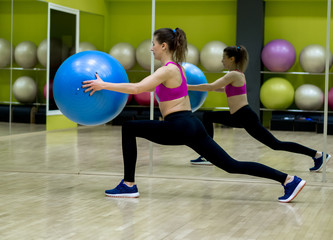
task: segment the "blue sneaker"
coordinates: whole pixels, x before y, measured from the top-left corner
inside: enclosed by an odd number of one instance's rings
[[[201,157],[199,157],[196,159],[190,161],[192,165],[212,165],[212,163],[208,161],[203,157],[199,156]]]
[[[139,197],[139,194],[137,186],[135,185],[131,187],[130,187],[125,184],[123,179],[116,188],[109,190],[107,190],[105,191],[105,195],[109,197],[122,198],[135,198]]]
[[[316,171],[316,172],[321,170],[323,166],[323,157],[324,153],[321,154],[323,154],[322,156],[318,158],[314,158],[313,156],[313,159],[315,164],[314,167],[308,169],[311,171]],[[331,155],[327,154],[326,155],[326,164],[331,157]]]
[[[286,184],[286,186],[284,186],[285,191],[285,195],[281,197],[278,198],[279,201],[285,203],[287,203],[293,200],[298,194],[306,184],[306,181],[301,179],[296,176],[294,176],[294,180],[291,182]]]

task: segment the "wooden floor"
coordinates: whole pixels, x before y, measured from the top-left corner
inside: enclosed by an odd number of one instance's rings
[[[244,161],[248,160],[260,162],[291,174],[295,174],[307,180],[307,186],[291,204],[278,203],[277,198],[284,194],[281,184],[269,180],[240,175],[233,175],[226,173],[215,167],[191,166],[188,161],[198,156],[190,149],[183,146],[170,147],[153,144],[153,164],[149,163],[149,143],[142,139],[138,140],[137,184],[141,195],[139,199],[115,199],[104,197],[104,190],[115,187],[122,178],[123,167],[120,140],[120,127],[107,125],[95,127],[81,127],[77,129],[47,132],[43,131],[0,137],[0,240],[43,239],[77,239],[168,240],[189,240],[260,239],[264,240],[297,239],[333,239],[333,161],[328,162],[326,174],[327,181],[323,183],[323,173],[310,173],[307,169],[313,165],[311,158],[297,154],[273,151],[249,137],[244,130],[236,129],[216,128],[216,141],[231,155],[237,159]],[[281,140],[295,141],[316,149],[323,149],[323,135],[306,132],[287,132],[275,131],[274,134]],[[333,150],[333,136],[328,136],[328,149]]]

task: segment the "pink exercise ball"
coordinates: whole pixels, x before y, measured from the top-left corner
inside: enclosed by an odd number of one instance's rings
[[[150,104],[150,92],[141,92],[143,93],[135,94],[134,97],[135,101],[140,105],[145,106],[149,106]],[[155,96],[155,93],[154,96],[154,106],[157,106],[158,104],[157,100]]]
[[[50,79],[49,84],[49,100],[53,101],[54,100],[53,95],[53,79]],[[44,87],[44,97],[46,100],[47,94],[47,84],[45,84]]]
[[[281,39],[277,39],[271,41],[266,44],[262,51],[261,56],[262,61],[264,65],[269,71],[278,72],[283,72],[288,70],[294,65],[296,58],[296,53],[295,49],[291,43],[285,40]]]
[[[331,110],[333,110],[333,87],[329,90],[328,95],[328,105]]]
[[[133,94],[128,94],[128,99],[126,103],[127,104],[128,104],[132,101],[133,97]]]

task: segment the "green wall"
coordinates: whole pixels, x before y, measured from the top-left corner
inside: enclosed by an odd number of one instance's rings
[[[10,16],[11,10],[11,3],[9,2],[0,1],[0,30],[1,28],[0,34],[0,38],[4,38],[9,41],[10,41],[10,37],[11,25],[10,26],[11,20],[11,14]]]
[[[105,17],[101,15],[93,14],[85,12],[80,12],[80,41],[82,42],[84,41],[89,42],[94,44],[98,50],[107,52],[105,50],[105,39],[104,35],[105,23]]]
[[[43,0],[43,1],[52,3],[57,4],[62,6],[71,8],[90,13],[102,15],[105,15],[105,9],[106,4],[104,0]]]
[[[11,8],[11,3],[6,1],[7,2],[0,1],[0,30],[1,28],[0,34],[0,38],[6,39],[9,43],[10,42],[11,36],[10,32],[11,30],[11,14],[10,16]],[[4,70],[0,71],[0,101],[9,101],[10,97],[10,91],[9,93],[10,83],[10,71],[8,70]]]

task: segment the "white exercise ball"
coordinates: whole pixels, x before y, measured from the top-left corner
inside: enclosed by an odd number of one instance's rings
[[[212,72],[216,72],[221,71],[225,68],[224,67],[222,63],[223,51],[227,46],[227,45],[220,41],[211,41],[207,43],[206,43],[200,52],[200,61],[203,66],[207,71]]]
[[[34,80],[30,77],[26,76],[23,76],[16,79],[13,85],[13,94],[17,101],[18,101],[22,103],[31,103],[35,101],[37,93],[37,86]]]
[[[69,55],[73,55],[73,54],[84,51],[97,50],[96,46],[93,44],[89,42],[80,42],[79,44],[79,48],[77,52],[76,52],[76,48],[74,47],[72,47],[69,53],[71,54]]]
[[[324,72],[325,68],[326,60],[326,48],[318,44],[312,44],[303,48],[299,56],[299,60],[301,67],[305,72],[316,73],[320,73]],[[329,67],[331,67],[333,58],[332,59],[332,54],[330,51],[329,62]]]
[[[55,68],[59,67],[62,62],[69,56],[69,50],[68,46],[60,41],[60,40],[51,38],[53,39],[50,40],[51,49],[50,53],[50,57],[51,61],[50,62],[50,66],[51,68]],[[44,39],[39,45],[37,49],[37,58],[40,64],[46,67],[47,63],[47,39]]]
[[[304,84],[302,85],[296,89],[295,94],[295,103],[298,108],[302,110],[317,110],[321,108],[323,104],[324,96],[323,91],[318,87],[314,85],[310,84]]]
[[[3,38],[0,38],[0,67],[5,67],[9,65],[10,61],[11,51],[11,47],[10,42]]]
[[[15,62],[20,66],[24,68],[31,68],[35,66],[37,62],[37,46],[31,41],[23,41],[17,45],[14,52]]]
[[[151,50],[152,44],[150,39],[148,39],[143,41],[139,44],[139,45],[136,50],[136,59],[139,65],[143,68],[147,70],[150,70],[151,68]],[[154,68],[156,69],[160,67],[161,66],[161,62],[155,59],[154,60]]]
[[[38,45],[37,52],[37,58],[39,62],[42,66],[46,67],[47,63],[47,39],[45,39]]]
[[[132,68],[135,64],[136,60],[135,53],[135,49],[130,43],[122,42],[120,43],[118,43],[112,47],[109,53],[112,56],[118,60],[125,69],[126,70],[128,70]]]
[[[93,44],[89,42],[80,42],[79,45],[79,50],[78,52],[93,50],[97,50],[96,46]]]
[[[198,65],[199,64],[200,54],[200,53],[197,47],[196,47],[192,44],[188,43],[187,48],[188,48],[186,56],[186,62],[190,63],[194,65]]]

